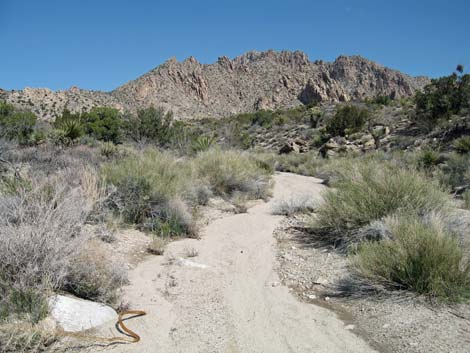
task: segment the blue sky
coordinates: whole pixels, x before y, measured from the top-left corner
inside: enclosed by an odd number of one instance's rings
[[[347,0],[309,1],[305,0],[237,0],[160,1],[142,0],[0,0],[0,87],[6,89],[20,89],[26,86],[65,89],[73,85],[88,89],[111,90],[157,66],[173,56],[180,60],[192,55],[205,64],[213,62],[221,55],[233,57],[250,50],[282,49],[301,50],[307,53],[311,60],[321,59],[330,61],[342,54],[350,55],[359,54],[382,64],[413,75],[441,76],[450,73],[459,62],[470,68],[470,46],[467,41],[470,34],[470,0],[417,1]]]

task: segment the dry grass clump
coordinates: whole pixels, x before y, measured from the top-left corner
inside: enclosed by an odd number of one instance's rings
[[[57,337],[52,329],[47,329],[42,326],[23,321],[13,321],[11,322],[5,322],[0,324],[0,346],[2,353],[20,353],[33,352],[35,353],[49,351],[47,348],[51,346],[57,339]]]
[[[470,300],[470,262],[459,245],[458,239],[447,231],[440,216],[435,214],[425,219],[409,215],[389,218],[386,222],[391,234],[391,238],[375,242],[371,241],[362,243],[353,259],[353,265],[360,275],[371,282],[394,288],[411,290],[435,298],[452,301]]]
[[[401,168],[392,163],[370,159],[366,159],[344,164],[344,169],[338,168],[336,172],[337,181],[332,185],[336,188],[327,191],[324,196],[325,201],[318,210],[318,217],[312,224],[312,230],[322,233],[334,243],[349,243],[352,232],[366,225],[375,220],[379,220],[386,216],[401,212],[423,215],[433,211],[445,210],[448,205],[449,197],[435,181],[427,178],[418,172],[413,170]]]
[[[164,236],[183,235],[191,235],[194,231],[194,221],[187,205],[180,201],[189,189],[192,176],[191,166],[183,161],[179,161],[172,156],[152,149],[149,149],[133,156],[105,165],[102,170],[105,182],[115,187],[115,191],[111,198],[111,205],[125,222],[135,224],[144,229]]]
[[[462,154],[452,153],[447,155],[444,163],[440,165],[437,171],[437,176],[442,184],[451,186],[453,188],[457,188],[470,185],[470,154]]]
[[[282,155],[271,153],[258,153],[253,155],[253,158],[263,167],[268,170],[283,172],[289,172],[309,176],[316,176],[323,165],[324,165],[328,162],[324,159],[320,158],[317,153],[311,152],[306,153],[298,153],[282,154]]]
[[[317,202],[313,201],[308,197],[303,197],[299,196],[297,197],[293,197],[288,199],[284,199],[274,203],[272,210],[272,214],[277,215],[282,215],[289,216],[300,213],[310,213],[314,211],[318,206]]]
[[[245,194],[248,199],[264,199],[269,196],[270,188],[270,172],[263,168],[247,154],[239,151],[224,151],[217,149],[212,149],[208,151],[200,153],[194,158],[193,163],[197,177],[203,180],[211,189],[215,195],[224,196],[233,196],[236,192]]]
[[[122,264],[108,257],[106,251],[101,242],[95,240],[87,243],[76,256],[70,259],[67,274],[63,288],[76,296],[104,303],[115,303],[117,298],[117,291],[127,280],[126,271]]]
[[[152,239],[152,240],[148,246],[147,249],[148,252],[154,255],[163,255],[165,251],[165,248],[168,243],[168,239],[166,238],[159,237],[153,234]]]

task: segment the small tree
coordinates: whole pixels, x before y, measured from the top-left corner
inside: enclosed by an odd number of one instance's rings
[[[117,109],[108,107],[94,107],[91,111],[82,114],[81,119],[84,124],[85,132],[99,140],[106,141],[110,141],[114,143],[118,143],[121,142],[121,138],[122,118],[120,113]]]
[[[138,110],[136,115],[128,115],[124,123],[124,129],[127,135],[134,141],[139,142],[150,141],[159,145],[163,146],[169,143],[173,134],[173,127],[174,123],[173,114],[171,111],[165,112],[163,108],[157,108],[153,107]]]
[[[464,114],[470,107],[470,74],[463,74],[464,69],[462,65],[458,65],[455,73],[449,76],[433,79],[429,85],[425,86],[422,92],[418,91],[415,96],[416,108],[416,120],[429,128],[431,128],[441,121],[448,119],[451,115],[458,114]]]
[[[5,102],[0,102],[0,136],[12,140],[17,140],[21,145],[29,142],[32,134],[33,134],[37,119],[33,113],[29,111],[19,111],[14,108],[14,106]]]
[[[334,136],[345,136],[347,132],[350,133],[358,132],[362,129],[369,118],[370,115],[368,110],[363,108],[358,107],[353,105],[347,105],[340,108],[336,113],[333,118],[328,121],[326,127],[326,131],[330,134]]]

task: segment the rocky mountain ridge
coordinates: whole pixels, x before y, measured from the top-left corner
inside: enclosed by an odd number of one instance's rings
[[[269,51],[263,52],[252,51],[232,59],[225,56],[221,57],[213,64],[201,64],[193,56],[181,62],[173,58],[138,78],[110,92],[91,91],[73,87],[67,90],[55,91],[43,88],[27,88],[17,91],[8,91],[0,90],[0,98],[21,107],[31,109],[42,118],[48,120],[59,114],[66,108],[72,111],[88,110],[95,106],[111,106],[119,109],[132,111],[153,105],[172,110],[177,118],[219,117],[262,109],[274,109],[289,108],[318,101],[329,101],[334,102],[355,100],[378,95],[387,95],[397,98],[408,97],[430,81],[424,77],[412,77],[395,70],[390,69],[359,56],[339,56],[334,62],[310,61],[305,53],[298,51]]]

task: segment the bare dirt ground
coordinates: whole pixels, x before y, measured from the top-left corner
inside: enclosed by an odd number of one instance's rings
[[[130,284],[124,288],[123,297],[131,309],[145,310],[148,315],[128,321],[127,325],[141,336],[141,341],[134,344],[118,344],[110,346],[93,345],[86,350],[92,352],[104,350],[112,352],[185,352],[203,353],[216,352],[233,353],[270,352],[341,353],[354,352],[363,353],[376,351],[361,338],[351,331],[351,327],[332,311],[322,307],[299,301],[281,281],[276,271],[276,242],[273,233],[284,218],[270,213],[274,201],[306,193],[318,198],[323,188],[318,179],[283,173],[275,175],[274,197],[267,203],[258,203],[243,214],[230,214],[212,221],[203,229],[200,240],[187,239],[170,243],[164,256],[150,256],[129,272]],[[100,329],[100,334],[110,335],[111,324]]]

